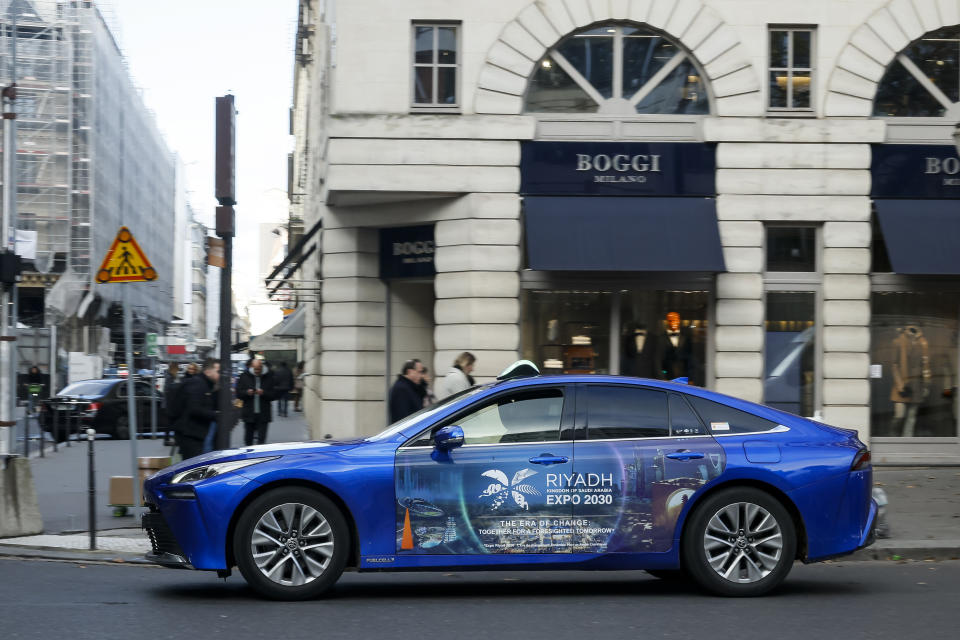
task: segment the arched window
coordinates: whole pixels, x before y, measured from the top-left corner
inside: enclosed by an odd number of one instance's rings
[[[563,39],[538,62],[528,85],[526,100],[526,112],[577,113],[595,113],[615,115],[644,114],[709,114],[710,106],[703,73],[691,55],[675,42],[662,34],[646,27],[620,23],[609,23],[577,32]]]
[[[894,117],[942,117],[949,111],[957,111],[960,100],[960,26],[949,26],[926,34],[899,53],[880,81],[874,103],[874,115]]]

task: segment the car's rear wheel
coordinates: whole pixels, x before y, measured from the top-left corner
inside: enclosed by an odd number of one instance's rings
[[[300,487],[274,489],[254,500],[239,517],[234,536],[234,554],[241,573],[252,588],[265,597],[280,600],[303,600],[316,597],[328,590],[341,575],[347,562],[349,547],[349,530],[344,516],[333,502],[321,493]]]
[[[757,596],[768,592],[784,581],[792,566],[796,552],[796,532],[791,516],[783,505],[768,493],[755,488],[739,487],[721,491],[709,497],[693,511],[684,532],[682,547],[684,564],[691,576],[701,587],[717,595],[730,596]]]

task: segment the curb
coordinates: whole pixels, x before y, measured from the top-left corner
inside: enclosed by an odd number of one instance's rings
[[[960,540],[882,540],[849,556],[837,559],[849,561],[884,560],[890,561],[911,560],[915,561],[934,560],[953,560],[960,559]]]
[[[154,563],[147,561],[143,554],[105,550],[73,550],[51,547],[32,547],[13,545],[7,545],[0,543],[0,557],[49,560],[71,562],[105,562],[121,564],[129,564],[159,566]]]

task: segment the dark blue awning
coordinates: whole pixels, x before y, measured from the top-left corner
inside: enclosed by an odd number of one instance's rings
[[[902,274],[929,275],[960,275],[960,200],[875,200],[876,210],[889,258],[894,272]]]
[[[715,210],[715,200],[710,198],[598,197],[527,197],[523,198],[528,267],[535,270],[600,271],[652,271],[719,272],[725,270]]]

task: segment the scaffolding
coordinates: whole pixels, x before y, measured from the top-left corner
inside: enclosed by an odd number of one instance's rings
[[[122,287],[93,287],[93,275],[121,224],[130,227],[161,277],[156,282],[129,288],[129,302],[153,322],[170,319],[172,308],[175,169],[173,158],[131,78],[118,45],[100,9],[91,0],[0,0],[0,86],[17,81],[18,229],[37,231],[37,255],[29,269],[38,274],[52,273],[43,282],[57,281],[45,300],[48,313],[78,330],[109,318],[111,307],[121,299]]]

